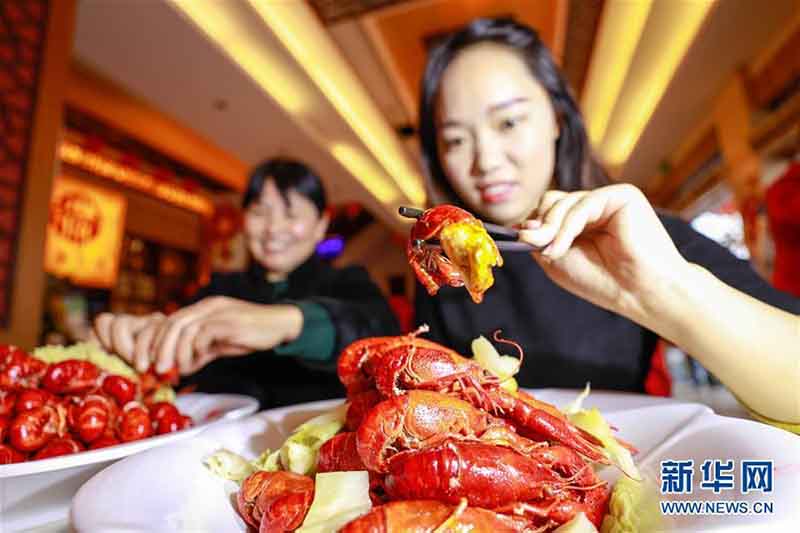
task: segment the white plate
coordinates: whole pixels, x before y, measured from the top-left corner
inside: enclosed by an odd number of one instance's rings
[[[243,532],[248,530],[234,508],[231,497],[237,488],[235,484],[214,476],[203,465],[203,458],[223,447],[252,458],[265,449],[278,447],[290,430],[306,419],[340,402],[329,401],[265,411],[245,419],[214,427],[194,439],[146,452],[119,462],[99,473],[81,488],[73,501],[71,515],[73,527],[80,532],[125,531],[210,531]],[[601,407],[611,423],[619,428],[619,435],[639,448],[637,462],[643,474],[653,483],[658,483],[660,461],[694,459],[696,466],[709,459],[758,459],[772,459],[775,463],[775,490],[769,497],[775,506],[773,516],[685,516],[670,523],[671,530],[680,531],[711,531],[748,530],[793,531],[800,518],[797,502],[800,497],[800,437],[756,422],[718,416],[705,406],[628,394],[592,393],[585,405]],[[575,397],[578,391],[547,390],[536,393],[539,398],[561,405]],[[724,492],[717,498],[742,501],[764,499],[757,493],[740,494],[738,490]],[[715,499],[714,495],[698,491],[700,477],[695,473],[694,499]],[[620,474],[612,469],[605,469],[600,475],[611,482]],[[691,497],[672,498],[662,495],[662,499],[686,499]]]
[[[210,394],[193,393],[177,396],[176,405],[181,412],[192,417],[196,425],[186,430],[105,448],[41,460],[0,466],[0,532],[23,530],[66,518],[70,502],[78,488],[89,478],[113,462],[141,451],[186,439],[207,429],[214,423],[244,418],[258,410],[257,399],[248,396],[229,394]]]

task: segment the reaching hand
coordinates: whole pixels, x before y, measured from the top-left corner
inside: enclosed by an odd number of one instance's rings
[[[155,331],[166,318],[162,313],[156,313],[144,316],[137,316],[126,314],[101,313],[95,320],[93,336],[101,345],[105,349],[118,355],[128,362],[134,365],[139,372],[144,372],[150,367],[149,347]]]
[[[222,296],[215,296],[204,299],[173,314],[159,326],[153,337],[149,355],[156,360],[156,371],[161,372],[177,364],[182,375],[195,372],[218,357],[243,355],[251,352],[271,349],[281,343],[296,338],[302,327],[302,312],[294,305],[261,305]]]
[[[634,319],[640,319],[647,315],[658,293],[655,289],[681,273],[688,265],[677,250],[653,209],[639,189],[631,185],[619,184],[588,191],[571,192],[548,191],[543,197],[533,219],[524,223],[519,239],[544,248],[542,252],[533,252],[533,256],[552,280],[564,288],[598,305]]]
[[[222,296],[213,296],[181,309],[168,317],[158,314],[145,317],[104,314],[98,317],[95,326],[98,338],[103,345],[134,364],[138,371],[143,372],[155,361],[155,371],[163,373],[177,365],[182,375],[192,374],[218,357],[236,356],[273,348],[279,344],[297,338],[302,328],[302,312],[294,305],[262,305]]]

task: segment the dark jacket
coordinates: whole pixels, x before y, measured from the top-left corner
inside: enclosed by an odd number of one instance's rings
[[[504,266],[494,270],[495,284],[486,293],[482,304],[473,304],[464,288],[442,288],[437,296],[430,297],[421,286],[417,286],[416,323],[428,323],[432,331],[428,337],[469,355],[471,340],[481,334],[488,338],[495,330],[502,329],[502,336],[520,343],[524,350],[525,359],[517,379],[523,387],[559,387],[582,388],[588,380],[594,388],[643,392],[645,379],[650,367],[650,359],[658,339],[656,334],[621,316],[594,305],[562,289],[550,280],[536,262],[525,253],[506,253],[504,257]],[[661,219],[680,252],[687,260],[703,266],[724,282],[760,300],[796,314],[800,313],[800,300],[774,289],[753,270],[748,262],[736,258],[726,249],[692,229],[685,221],[662,214]],[[500,348],[501,353],[517,354],[511,347]]]
[[[362,337],[395,334],[399,332],[397,322],[381,292],[363,268],[352,266],[340,269],[334,268],[314,256],[290,275],[286,282],[268,283],[263,267],[254,264],[247,272],[215,274],[209,284],[198,292],[193,301],[215,295],[223,295],[251,302],[265,304],[291,303],[299,306],[304,316],[304,327],[298,339],[266,352],[260,352],[241,357],[218,359],[187,379],[187,384],[196,384],[199,391],[216,392],[237,392],[258,397],[263,408],[301,402],[345,396],[336,374],[336,357],[348,344]]]

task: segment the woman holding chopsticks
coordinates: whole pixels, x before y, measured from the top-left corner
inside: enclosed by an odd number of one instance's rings
[[[433,298],[417,287],[416,322],[430,324],[431,338],[466,354],[476,332],[489,333],[498,329],[524,347],[526,362],[517,378],[522,387],[581,387],[589,380],[595,388],[642,391],[658,336],[668,339],[699,360],[753,410],[768,418],[800,424],[800,300],[771,288],[749,266],[678,218],[655,212],[642,193],[631,184],[610,185],[601,167],[592,159],[582,117],[553,59],[534,31],[508,19],[478,19],[431,50],[423,80],[420,107],[420,137],[434,203],[450,203],[464,207],[486,222],[521,227],[520,239],[542,249],[534,253],[504,253],[504,267],[495,270],[496,282],[479,305],[473,304],[464,289],[444,288]]]

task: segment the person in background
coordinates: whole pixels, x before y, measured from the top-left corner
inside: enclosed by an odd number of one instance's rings
[[[252,173],[243,199],[244,231],[252,263],[246,272],[213,275],[210,283],[196,294],[195,302],[166,317],[161,314],[141,316],[102,314],[95,321],[95,334],[103,346],[133,363],[142,372],[153,362],[160,373],[177,365],[186,383],[203,392],[245,393],[258,398],[263,408],[344,395],[335,372],[336,355],[349,343],[364,336],[398,334],[398,325],[384,297],[363,268],[354,266],[336,270],[315,256],[316,245],[324,238],[329,223],[324,190],[320,179],[306,165],[287,159],[271,159],[258,166]]]
[[[430,337],[466,354],[474,337],[501,329],[504,337],[515,340],[524,348],[525,360],[517,379],[523,387],[582,387],[588,381],[596,388],[642,392],[657,339],[661,335],[698,359],[753,410],[773,419],[799,423],[800,415],[800,300],[771,287],[744,262],[676,217],[656,213],[640,190],[629,184],[610,185],[602,169],[592,158],[581,114],[550,53],[532,29],[508,19],[478,19],[431,49],[422,84],[420,107],[420,139],[433,202],[460,205],[487,222],[522,227],[520,239],[542,248],[535,253],[505,253],[503,267],[494,270],[495,281],[481,304],[474,304],[464,289],[445,287],[433,298],[419,285],[415,295],[416,322],[430,324]]]

